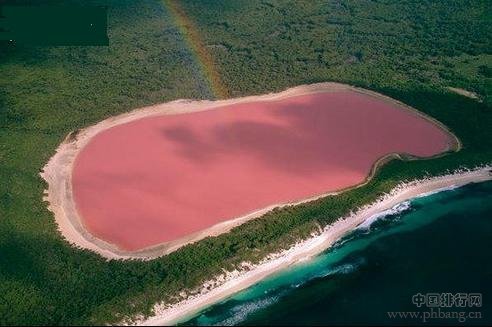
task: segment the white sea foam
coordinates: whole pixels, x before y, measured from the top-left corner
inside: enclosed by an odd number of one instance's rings
[[[357,269],[359,265],[357,264],[344,264],[334,268],[334,269],[328,272],[325,276],[335,275],[340,274],[348,274],[353,272]]]
[[[236,325],[246,319],[251,314],[257,311],[265,308],[277,302],[288,291],[284,291],[279,294],[273,295],[266,298],[262,298],[254,301],[249,301],[233,307],[230,311],[230,318],[216,323],[215,325]],[[359,258],[354,262],[337,265],[329,269],[329,271],[323,275],[313,276],[299,283],[291,285],[292,288],[297,288],[316,278],[324,277],[332,275],[345,274],[349,274],[357,270],[365,262],[364,258]],[[271,293],[267,290],[262,293],[265,294]]]
[[[386,217],[391,216],[402,213],[410,209],[411,207],[411,202],[409,201],[404,201],[387,210],[385,210],[373,215],[368,218],[355,229],[364,230],[370,229],[371,225],[375,222]]]
[[[354,261],[354,262],[337,265],[331,269],[323,276],[327,276],[341,274],[349,274],[354,272],[360,268],[366,261],[363,257],[359,257],[358,259]]]
[[[454,190],[460,187],[457,185],[451,185],[451,186],[438,189],[434,190],[430,192],[424,193],[417,196],[414,198],[421,198],[433,195],[441,192]]]
[[[236,306],[232,308],[230,314],[229,312],[230,317],[224,320],[218,322],[213,325],[220,326],[229,326],[236,325],[244,320],[252,313],[267,307],[277,302],[280,296],[276,295],[278,296],[273,296],[242,304]]]

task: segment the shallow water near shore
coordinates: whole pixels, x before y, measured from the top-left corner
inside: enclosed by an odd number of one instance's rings
[[[469,318],[462,322],[455,318],[443,319],[428,319],[426,324],[490,324],[492,320],[492,254],[492,181],[448,190],[404,202],[387,212],[371,219],[339,241],[334,246],[313,259],[296,265],[276,274],[222,302],[208,308],[198,315],[183,323],[185,325],[274,325],[374,324],[394,325],[423,324],[422,318],[390,318],[388,312],[422,312],[430,309],[424,306],[419,308],[412,303],[412,295],[419,293],[482,293],[483,307],[445,309],[451,311],[479,312],[481,318]]]

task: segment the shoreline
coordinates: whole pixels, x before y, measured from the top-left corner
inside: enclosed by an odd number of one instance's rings
[[[365,185],[371,180],[376,170],[386,162],[395,158],[406,160],[413,160],[419,158],[406,156],[396,153],[391,153],[381,158],[374,163],[368,176],[360,183],[346,188],[317,195],[294,202],[274,204],[247,214],[227,220],[181,238],[136,251],[129,251],[121,250],[115,245],[98,238],[85,228],[83,221],[79,215],[73,198],[72,183],[72,172],[76,156],[87,143],[97,134],[112,127],[140,119],[155,116],[183,114],[216,109],[234,104],[261,101],[276,101],[296,96],[325,92],[347,91],[348,90],[367,95],[387,102],[429,121],[449,135],[450,143],[447,150],[435,156],[428,158],[439,157],[451,151],[459,151],[461,147],[461,142],[447,127],[438,121],[399,101],[378,93],[368,90],[344,84],[327,82],[315,84],[297,86],[280,92],[215,101],[205,100],[179,100],[137,109],[126,113],[111,117],[83,129],[71,132],[58,147],[55,153],[44,167],[40,175],[48,184],[43,200],[49,203],[48,208],[54,215],[57,226],[64,239],[74,246],[90,250],[97,253],[107,259],[131,259],[150,260],[170,253],[185,245],[196,242],[208,236],[217,236],[252,219],[258,218],[274,208],[292,205],[296,205],[339,193]]]
[[[243,271],[236,271],[228,272],[214,279],[203,284],[201,289],[196,290],[199,294],[191,295],[177,303],[167,306],[163,302],[154,306],[154,316],[147,318],[138,317],[134,324],[139,325],[171,325],[181,322],[208,307],[238,292],[251,286],[269,276],[294,264],[307,260],[324,251],[332,245],[339,239],[375,215],[391,208],[400,203],[419,197],[427,196],[450,188],[460,187],[467,184],[483,182],[492,180],[492,166],[484,166],[473,170],[461,170],[445,175],[408,182],[400,184],[391,191],[374,202],[363,207],[343,218],[328,226],[321,232],[295,245],[287,250],[272,254],[260,263],[254,266],[245,263]]]

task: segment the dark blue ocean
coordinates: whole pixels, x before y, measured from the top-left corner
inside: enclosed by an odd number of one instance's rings
[[[392,325],[413,325],[418,324],[433,325],[492,325],[492,181],[444,191],[402,203],[392,211],[355,230],[326,251],[312,260],[296,265],[269,278],[205,310],[182,324],[189,325]]]

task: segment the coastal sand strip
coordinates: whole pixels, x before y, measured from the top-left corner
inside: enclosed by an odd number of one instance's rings
[[[326,228],[319,234],[297,244],[288,250],[275,254],[270,255],[266,260],[255,266],[248,266],[248,270],[231,272],[205,284],[198,295],[189,296],[184,300],[172,305],[158,304],[154,307],[155,314],[152,318],[138,320],[134,323],[138,325],[171,325],[183,320],[197,313],[207,307],[239,291],[249,287],[272,274],[299,262],[304,261],[320,253],[328,248],[336,241],[371,217],[393,207],[398,204],[416,197],[452,187],[459,187],[471,183],[477,183],[492,180],[492,166],[488,166],[470,170],[463,170],[447,175],[401,184],[388,194],[372,204],[366,206],[349,216],[341,219]],[[206,290],[210,284],[216,286],[210,290]]]

